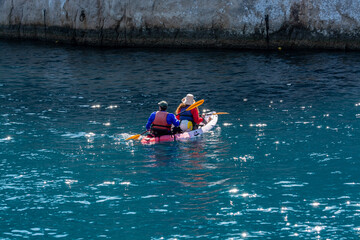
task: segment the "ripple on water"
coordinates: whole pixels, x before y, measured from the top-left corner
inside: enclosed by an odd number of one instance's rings
[[[301,183],[294,181],[280,181],[273,184],[278,185],[280,185],[285,188],[299,187],[303,187],[309,184],[306,182]]]
[[[108,201],[119,200],[123,199],[121,198],[123,197],[115,196],[101,196],[97,197],[101,199],[99,200],[97,200],[96,203],[100,203]]]
[[[14,141],[12,137],[11,136],[7,136],[7,137],[0,139],[0,143],[3,142],[13,142]]]
[[[0,237],[5,239],[36,238],[119,238],[129,236],[135,239],[208,239],[213,238],[224,239],[351,239],[360,236],[358,220],[360,212],[358,168],[359,92],[359,53],[299,53],[269,54],[229,51],[184,51],[102,50],[26,45],[0,42],[0,49],[7,54],[0,56],[1,89],[0,120],[0,171],[0,208],[5,228]],[[159,99],[167,99],[172,112],[186,93],[179,83],[195,90],[195,95],[205,99],[202,109],[231,112],[231,115],[219,115],[218,125],[203,137],[193,141],[144,146],[137,141],[124,141],[129,137],[141,132],[150,113],[156,109]]]
[[[85,137],[87,133],[85,132],[80,132],[76,133],[66,133],[61,135],[62,137],[77,138]]]

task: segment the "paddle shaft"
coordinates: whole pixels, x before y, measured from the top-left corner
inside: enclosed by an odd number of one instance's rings
[[[147,130],[142,133],[139,135],[142,135],[149,131],[150,130]]]
[[[208,113],[204,115],[217,115],[228,114],[230,113],[224,112],[220,112],[216,113]]]

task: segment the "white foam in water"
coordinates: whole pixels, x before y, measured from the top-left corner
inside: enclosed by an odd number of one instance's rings
[[[65,184],[70,185],[74,183],[77,183],[78,181],[79,180],[66,179],[65,182]]]
[[[85,201],[74,201],[74,203],[78,203],[88,205],[92,204],[88,201],[84,200]]]
[[[222,184],[231,179],[229,178],[225,179],[223,179],[218,181],[212,182],[211,182],[207,185],[210,187]]]
[[[91,120],[90,119],[89,124],[91,124],[96,125],[101,123]]]
[[[100,108],[102,106],[99,104],[95,104],[97,105],[92,105],[91,108]]]
[[[115,185],[115,181],[106,181],[102,183],[97,185],[98,186],[104,186]]]
[[[234,188],[230,190],[229,189],[229,193],[238,193],[240,191],[238,189]]]
[[[121,182],[120,185],[130,185],[132,183],[130,182],[124,181],[126,182]]]
[[[304,187],[304,186],[309,184],[305,182],[303,183],[297,183],[293,181],[282,181],[274,183],[276,185],[282,185],[280,186],[288,188],[293,187]]]
[[[96,134],[92,132],[88,132],[90,133],[86,133],[85,136],[87,138],[91,138],[95,136]]]
[[[149,195],[145,196],[141,196],[141,198],[145,199],[148,198],[156,198],[160,196],[157,195]]]
[[[80,132],[78,133],[68,133],[60,135],[63,137],[76,138],[84,137],[86,134],[85,132]]]
[[[216,224],[221,226],[225,225],[223,226],[232,225],[238,224],[237,223],[237,221],[230,221],[226,222],[221,222]]]
[[[13,138],[10,136],[8,136],[2,139],[0,139],[0,142],[7,142],[12,140]]]
[[[116,140],[123,140],[129,138],[129,137],[134,135],[136,134],[120,133],[122,134],[118,134],[114,137],[115,139]]]
[[[319,232],[323,230],[324,229],[326,228],[323,226],[315,226],[313,230],[317,232]]]
[[[32,234],[32,233],[26,230],[13,230],[10,232],[15,233],[16,233],[29,234],[27,235],[31,234]]]
[[[261,127],[259,128],[265,127],[268,125],[264,123],[259,123],[257,124],[251,124],[248,126],[253,127]]]
[[[107,107],[105,108],[107,109],[113,109],[119,107],[116,105],[111,105]]]
[[[344,185],[360,185],[360,183],[351,182],[349,183],[344,183]]]
[[[310,205],[314,207],[317,207],[321,204],[318,202],[314,202],[310,204]]]
[[[99,198],[103,198],[101,199],[96,201],[97,203],[106,202],[104,201],[118,200],[122,199],[121,197],[111,196],[99,196]]]
[[[54,150],[44,149],[40,149],[36,151],[41,152],[51,153],[56,152]]]

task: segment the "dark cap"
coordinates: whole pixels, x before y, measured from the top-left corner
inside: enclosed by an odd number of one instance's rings
[[[157,104],[161,107],[164,108],[164,107],[168,107],[168,103],[165,101],[161,101]]]

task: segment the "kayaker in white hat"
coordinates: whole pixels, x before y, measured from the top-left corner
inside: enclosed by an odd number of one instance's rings
[[[195,103],[194,96],[191,94],[187,94],[182,100],[176,111],[176,114],[180,114],[175,117],[179,120],[180,120],[180,126],[181,130],[185,132],[190,131],[197,128],[197,124],[198,126],[202,121],[203,123],[203,118],[199,116],[199,112],[198,108],[195,108],[189,111],[185,111],[189,106]]]

